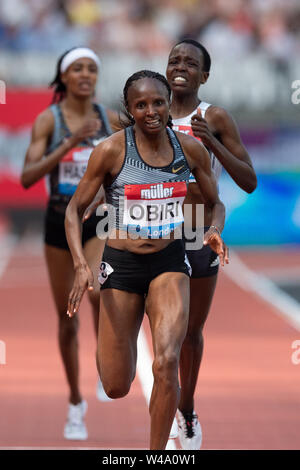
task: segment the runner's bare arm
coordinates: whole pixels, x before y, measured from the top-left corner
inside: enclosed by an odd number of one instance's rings
[[[189,136],[185,136],[183,135],[179,137],[193,174],[200,189],[205,205],[210,206],[212,211],[211,228],[204,234],[204,244],[209,244],[212,249],[219,255],[221,264],[224,267],[224,261],[228,264],[228,250],[221,237],[221,233],[224,227],[225,219],[225,207],[219,198],[215,178],[211,170],[210,156],[204,146]]]
[[[106,110],[110,125],[113,132],[116,132],[122,129],[122,126],[120,122],[120,114],[117,112],[113,110],[109,109]]]
[[[82,217],[85,210],[93,200],[104,181],[106,176],[109,175],[112,168],[112,164],[116,159],[116,155],[112,148],[110,137],[108,139],[101,143],[97,147],[92,153],[90,157],[87,169],[66,209],[65,222],[65,227],[66,235],[73,260],[75,273],[75,277],[73,287],[69,297],[67,313],[70,317],[77,313],[84,292],[87,288],[93,290],[93,275],[84,256],[81,240]]]
[[[54,169],[55,167],[68,151],[74,147],[85,138],[93,136],[98,128],[100,128],[100,121],[95,119],[90,119],[70,137],[66,139],[52,152],[44,159],[45,152],[54,128],[54,117],[52,112],[48,108],[37,117],[33,126],[31,142],[26,155],[23,170],[21,176],[21,182],[24,187],[28,188]]]
[[[84,213],[82,217],[82,222],[84,222],[88,220],[97,209],[99,206],[105,203],[105,191],[103,185],[102,185],[98,191],[93,201],[92,202],[87,208]]]
[[[191,169],[199,186],[205,205],[209,206],[212,210],[212,220],[211,224],[217,227],[220,233],[223,230],[225,221],[225,209],[224,205],[219,199],[216,181],[213,173],[211,170],[211,164],[209,155],[204,146],[193,138],[186,135],[177,133],[185,151]]]
[[[249,193],[253,192],[257,185],[256,175],[249,155],[241,140],[240,134],[236,123],[231,115],[221,107],[211,106],[206,113],[209,117],[215,129],[216,135],[213,134],[209,128],[206,120],[201,116],[200,111],[192,117],[191,122],[194,135],[201,138],[203,142],[214,154],[239,187]]]
[[[82,222],[84,222],[89,219],[98,207],[100,205],[104,203],[105,199],[104,189],[105,188],[101,187],[95,197],[95,198],[85,211],[83,216],[82,218]],[[120,122],[120,114],[117,112],[111,109],[106,109],[107,116],[109,120],[110,125],[113,132],[116,132],[122,129],[123,129]]]
[[[39,114],[35,121],[32,130],[31,141],[28,149],[26,155],[21,176],[21,183],[25,188],[29,188],[33,184],[54,168],[59,160],[62,149],[56,149],[54,157],[47,159],[43,159],[49,139],[53,131],[54,123],[54,118],[52,112],[48,109]]]
[[[214,250],[219,256],[221,264],[224,267],[224,261],[228,264],[228,250],[221,237],[221,233],[224,227],[225,219],[225,206],[219,199],[215,177],[211,170],[211,165],[210,158],[206,149],[203,158],[199,159],[199,155],[196,161],[197,165],[193,171],[196,181],[201,189],[201,193],[204,200],[205,204],[210,206],[212,210],[212,216],[210,229],[204,234],[204,245],[209,244],[212,250]]]
[[[86,171],[79,183],[76,190],[67,207],[65,218],[65,226],[67,239],[73,259],[75,268],[81,264],[86,264],[83,255],[81,243],[81,222],[85,209],[91,204],[104,181],[105,176],[109,174],[112,167],[112,163],[116,159],[114,150],[112,150],[111,139],[110,137],[97,146],[93,151],[90,157]]]

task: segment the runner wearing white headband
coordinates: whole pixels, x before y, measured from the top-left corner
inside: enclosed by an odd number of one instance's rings
[[[64,429],[64,438],[71,440],[85,440],[88,434],[84,420],[87,404],[81,393],[79,378],[78,321],[72,321],[66,316],[67,302],[74,276],[73,262],[66,238],[64,226],[65,210],[87,166],[90,154],[95,146],[110,135],[119,123],[118,113],[94,101],[100,61],[96,54],[88,48],[76,48],[66,52],[58,59],[55,77],[51,84],[54,89],[53,103],[37,117],[33,127],[32,139],[28,149],[21,178],[23,186],[27,188],[45,176],[48,180],[49,198],[45,220],[44,238],[46,260],[58,318],[58,331],[59,347],[68,385],[68,410],[67,419]],[[97,276],[99,268],[97,258],[101,259],[103,244],[96,236],[96,227],[100,219],[94,214],[84,225],[82,233],[83,248],[88,258],[93,264],[92,268]],[[96,336],[98,332],[99,302],[100,290],[98,282],[88,296],[92,309]],[[85,63],[76,68],[75,73],[67,67],[80,58],[92,58],[93,67]],[[97,384],[97,398],[107,400],[100,380]],[[97,379],[97,371],[95,366],[95,383]]]
[[[61,63],[60,70],[61,73],[64,73],[71,64],[77,60],[83,58],[89,58],[93,60],[96,64],[99,69],[100,67],[100,60],[93,50],[92,50],[88,48],[80,47],[70,51],[70,52],[66,54]]]

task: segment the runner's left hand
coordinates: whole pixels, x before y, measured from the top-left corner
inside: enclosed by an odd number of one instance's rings
[[[95,199],[92,203],[85,211],[82,218],[82,223],[83,223],[90,218],[93,213],[98,207],[99,206],[105,202],[104,196],[99,199]]]
[[[210,146],[209,145],[209,144],[214,138],[214,137],[208,126],[207,122],[202,116],[201,111],[202,110],[198,109],[196,114],[193,115],[191,119],[191,125],[194,136],[200,138],[204,145]]]
[[[78,311],[81,300],[86,289],[93,290],[93,286],[94,280],[93,274],[90,268],[86,264],[85,266],[81,266],[75,269],[75,276],[74,280],[73,287],[69,295],[68,304],[68,309],[67,314],[70,318],[74,316]]]

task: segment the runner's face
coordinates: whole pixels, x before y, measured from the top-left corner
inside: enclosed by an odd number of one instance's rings
[[[201,51],[194,45],[186,43],[182,43],[173,48],[169,56],[166,74],[168,81],[173,93],[179,93],[184,94],[197,93],[199,88],[200,84],[205,82],[203,74],[203,56]]]
[[[160,131],[166,127],[169,116],[169,107],[170,105],[167,88],[159,80],[150,78],[143,78],[134,82],[128,90],[128,100],[129,112],[133,115],[136,125],[148,133],[155,133]]]
[[[98,69],[96,63],[92,59],[88,58],[82,58],[73,62],[68,68],[62,75],[62,80],[66,87],[68,92],[70,91],[75,95],[81,97],[85,97],[94,96],[95,88],[98,76]]]

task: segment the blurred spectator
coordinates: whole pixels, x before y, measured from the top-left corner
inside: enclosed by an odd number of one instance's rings
[[[284,6],[274,6],[273,8],[265,11],[260,15],[258,15],[257,26],[257,32],[260,45],[271,57],[279,60],[288,59],[293,54],[295,46],[295,38],[291,30],[289,32],[288,17],[288,9]]]
[[[75,25],[84,26],[91,26],[95,24],[100,20],[101,16],[100,3],[96,0],[66,0],[66,10],[72,23]]]
[[[214,57],[230,55],[239,58],[255,49],[262,51],[273,59],[282,60],[287,55],[296,57],[300,49],[299,27],[300,23],[300,9],[299,0],[140,0],[27,0],[0,0],[0,50],[25,51],[47,51],[57,54],[69,47],[83,43],[101,50],[135,52],[145,54],[165,53],[171,44],[184,37],[192,37],[205,43]]]
[[[136,52],[142,54],[149,55],[168,51],[171,43],[167,35],[160,31],[155,22],[153,6],[150,1],[141,1],[143,2],[133,1],[129,2],[127,1],[111,16],[106,18],[103,25],[102,34],[99,38],[99,42],[101,50],[118,51],[125,51]]]
[[[244,0],[232,0],[229,2],[225,0],[212,0],[210,4],[212,13],[209,24],[205,27],[205,25],[197,38],[200,42],[204,42],[214,57],[223,56],[234,56],[237,60],[253,48],[253,35],[254,27],[253,20],[249,7],[249,3]]]

